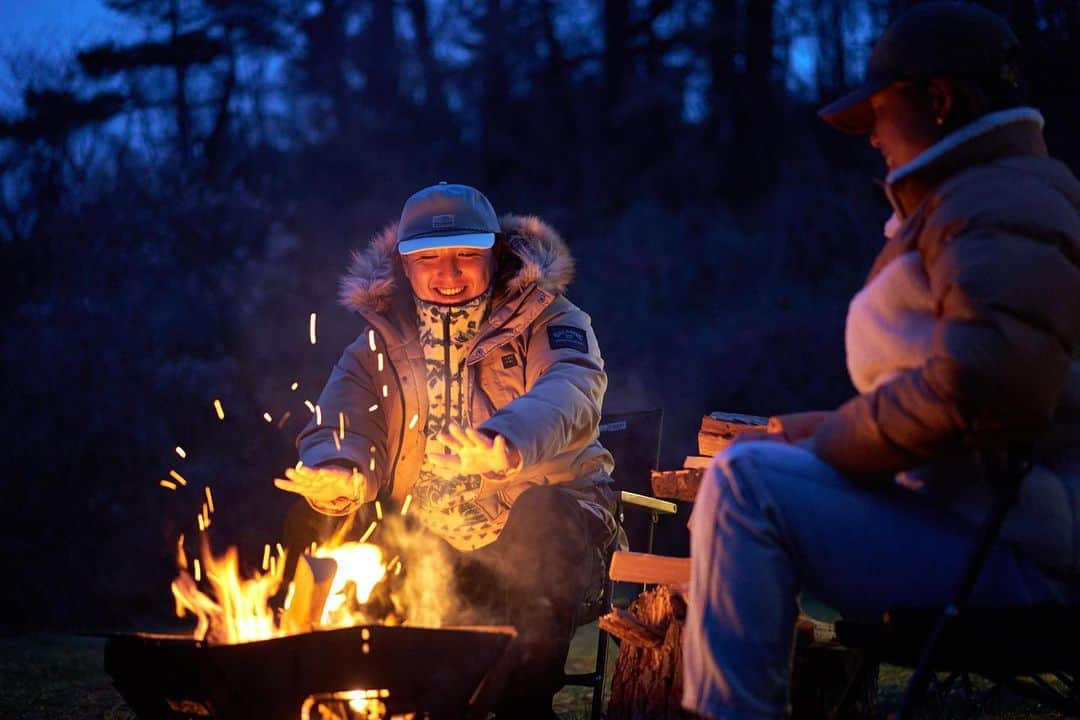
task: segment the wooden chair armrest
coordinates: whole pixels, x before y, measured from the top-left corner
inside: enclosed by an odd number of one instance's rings
[[[637,507],[664,515],[672,515],[676,513],[677,507],[675,503],[648,496],[626,491],[620,491],[620,499],[623,504]]]

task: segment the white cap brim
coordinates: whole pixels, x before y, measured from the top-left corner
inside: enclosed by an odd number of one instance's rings
[[[398,246],[400,254],[407,255],[426,250],[448,248],[459,248],[490,249],[495,243],[495,233],[473,233],[471,234],[445,235],[428,236],[401,241]]]

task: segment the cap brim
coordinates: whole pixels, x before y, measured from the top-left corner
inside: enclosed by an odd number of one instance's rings
[[[399,254],[406,255],[431,249],[456,248],[489,249],[493,247],[495,240],[495,233],[465,233],[453,235],[437,235],[427,236],[401,241],[398,246]]]
[[[867,80],[862,85],[817,111],[818,115],[833,127],[845,133],[858,134],[869,133],[873,126],[874,115],[870,102],[870,98],[889,84],[891,80],[885,79]]]

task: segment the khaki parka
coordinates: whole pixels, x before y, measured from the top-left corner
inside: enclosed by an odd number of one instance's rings
[[[486,318],[467,351],[463,387],[468,424],[506,437],[521,453],[523,463],[514,483],[491,498],[508,506],[532,484],[561,484],[584,491],[610,481],[612,457],[598,442],[598,427],[608,378],[589,316],[563,296],[575,269],[566,244],[552,228],[535,217],[505,216],[499,221],[511,252],[497,258],[491,305]],[[377,478],[381,496],[402,502],[418,477],[423,460],[427,419],[426,364],[419,340],[414,299],[397,250],[395,222],[374,238],[365,250],[357,252],[341,285],[340,302],[364,320],[363,332],[341,355],[318,400],[324,424],[317,426],[313,419],[296,440],[302,461],[309,466],[332,464],[354,467]],[[333,437],[339,426],[339,413],[344,413],[345,433],[339,448]]]

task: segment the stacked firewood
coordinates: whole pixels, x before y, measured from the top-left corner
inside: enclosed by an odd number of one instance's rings
[[[715,412],[703,417],[698,436],[698,455],[690,455],[685,458],[682,469],[677,470],[653,471],[651,478],[653,491],[657,497],[688,501],[694,501],[704,470],[715,455],[728,447],[736,435],[748,432],[766,432],[769,426],[769,418],[760,416]]]

